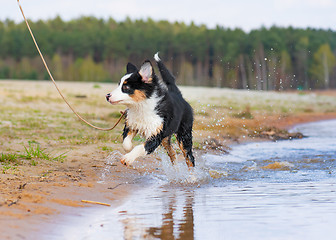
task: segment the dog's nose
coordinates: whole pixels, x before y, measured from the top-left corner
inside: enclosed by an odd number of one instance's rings
[[[106,96],[106,100],[109,101],[109,99],[111,96],[111,94],[109,92]]]

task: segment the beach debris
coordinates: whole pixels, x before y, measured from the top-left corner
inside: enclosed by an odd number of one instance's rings
[[[20,183],[19,189],[24,189],[27,184],[28,183],[25,183],[21,185]]]
[[[287,131],[287,130],[275,128],[276,127],[270,127],[262,131],[255,131],[252,133],[251,131],[250,135],[253,137],[265,138],[273,141],[284,140],[301,139],[305,137],[302,133],[298,132],[294,132],[292,133]]]
[[[289,170],[294,167],[294,164],[290,163],[286,161],[282,162],[274,162],[262,167],[261,168],[265,170],[267,169],[268,170]]]
[[[94,204],[106,206],[112,206],[109,204],[100,202],[87,200],[81,200],[81,202],[85,203]]]
[[[228,175],[228,173],[226,172],[214,170],[209,170],[210,177],[214,179],[218,179],[223,177],[227,177]]]
[[[223,153],[228,153],[229,150],[231,150],[230,147],[229,147],[222,143],[218,140],[214,138],[209,138],[211,139],[205,139],[203,145],[204,143],[205,148],[208,149],[217,150]]]
[[[113,190],[122,185],[126,183],[120,183],[115,186],[113,187],[108,187],[109,190]]]

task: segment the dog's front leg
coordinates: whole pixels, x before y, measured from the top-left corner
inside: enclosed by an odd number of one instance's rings
[[[143,144],[134,147],[132,151],[124,155],[125,156],[121,159],[121,163],[122,163],[125,165],[130,165],[137,159],[135,158],[146,156],[144,155],[152,153],[160,144],[161,144],[162,140],[161,134],[157,136],[151,137],[150,139],[146,140],[147,141]]]
[[[131,151],[133,147],[132,143],[132,139],[133,139],[137,132],[136,131],[128,130],[123,140],[123,147],[126,152],[130,152]]]
[[[136,159],[136,158],[140,157],[145,156],[147,152],[146,152],[144,144],[142,144],[133,148],[133,150],[126,154],[124,156],[121,160],[121,163],[125,165],[131,165]]]

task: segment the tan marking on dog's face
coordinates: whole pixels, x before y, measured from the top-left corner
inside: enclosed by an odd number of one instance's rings
[[[130,95],[133,100],[137,102],[138,102],[142,101],[146,99],[146,96],[144,92],[140,90],[136,90],[135,89],[134,94]]]

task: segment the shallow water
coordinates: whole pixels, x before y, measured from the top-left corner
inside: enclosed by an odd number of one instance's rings
[[[168,158],[162,155],[162,173],[143,177],[146,187],[133,195],[123,204],[116,208],[107,208],[85,218],[78,220],[69,227],[63,226],[58,233],[65,239],[306,239],[335,239],[336,227],[336,120],[301,125],[292,131],[301,131],[308,138],[288,141],[253,143],[235,146],[228,155],[206,155],[198,157],[198,165],[193,173],[182,164],[175,168],[171,167]]]

